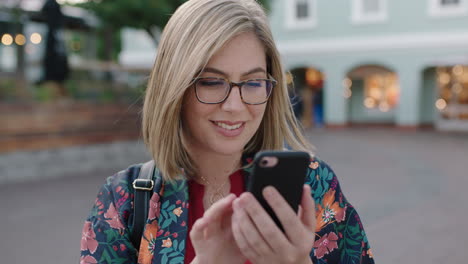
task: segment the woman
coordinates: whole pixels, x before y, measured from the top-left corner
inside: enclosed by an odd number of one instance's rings
[[[109,178],[99,193],[93,209],[84,226],[81,247],[81,263],[90,263],[305,263],[373,263],[368,243],[358,215],[342,194],[336,177],[330,168],[316,157],[312,158],[303,192],[300,213],[296,214],[273,187],[264,188],[264,196],[274,209],[285,229],[285,234],[280,230],[251,194],[244,192],[244,177],[249,177],[248,165],[256,152],[268,149],[282,150],[285,143],[295,150],[308,151],[310,147],[300,131],[290,105],[281,63],[263,9],[253,0],[191,0],[182,5],[171,18],[162,35],[157,57],[148,86],[143,111],[143,135],[159,172],[154,175],[155,180],[162,176],[162,189],[152,194],[149,212],[140,247],[135,249],[130,240],[133,205],[133,181],[142,165],[135,165]]]

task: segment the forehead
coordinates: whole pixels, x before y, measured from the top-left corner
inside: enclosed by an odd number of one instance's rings
[[[249,32],[247,33],[243,33],[238,35],[226,42],[224,46],[213,55],[207,63],[206,68],[212,68],[217,69],[231,76],[238,76],[257,68],[261,68],[266,70],[266,57],[265,50],[262,44],[254,33]]]

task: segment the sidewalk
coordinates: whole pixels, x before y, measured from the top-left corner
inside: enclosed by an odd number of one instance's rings
[[[360,128],[334,131],[322,129],[308,131],[308,137],[317,148],[318,156],[329,164],[338,176],[343,190],[348,200],[356,207],[362,218],[377,263],[465,263],[468,258],[468,228],[464,225],[468,214],[468,193],[465,188],[468,184],[468,134],[454,134],[431,132],[405,132],[394,130]],[[82,224],[91,207],[100,186],[106,177],[125,167],[106,169],[39,182],[15,183],[0,186],[0,198],[3,202],[2,220],[4,224],[0,225],[0,233],[8,239],[0,249],[3,263],[77,263],[79,259],[80,240]]]

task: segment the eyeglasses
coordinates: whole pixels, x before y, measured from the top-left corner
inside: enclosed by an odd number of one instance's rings
[[[207,104],[218,104],[224,102],[228,97],[233,87],[235,86],[239,87],[241,99],[245,104],[256,105],[266,103],[275,85],[276,85],[277,81],[271,78],[269,79],[252,79],[240,82],[232,82],[223,78],[209,77],[200,77],[194,79],[193,78],[196,96],[199,102]]]

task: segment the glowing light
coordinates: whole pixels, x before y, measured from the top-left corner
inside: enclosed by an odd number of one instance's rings
[[[33,33],[30,37],[30,39],[33,44],[37,44],[41,43],[42,39],[42,36],[38,33]]]
[[[380,99],[382,96],[382,91],[378,88],[380,87],[372,87],[369,92],[369,95],[375,99]]]
[[[318,84],[322,79],[321,73],[314,69],[310,68],[306,70],[306,83],[309,85],[313,86]]]
[[[344,88],[348,88],[349,89],[352,85],[352,80],[349,78],[345,78],[342,83],[342,84]]]
[[[465,83],[468,83],[468,71],[464,71],[466,72],[462,75],[461,81]]]
[[[349,99],[352,95],[352,93],[351,89],[347,88],[344,90],[344,94],[343,94],[345,98]]]
[[[446,108],[447,104],[445,100],[443,99],[438,99],[435,104],[436,108],[441,111],[442,110],[444,110]]]
[[[454,75],[459,76],[463,74],[463,66],[461,65],[457,65],[453,67],[452,72]]]
[[[390,109],[390,107],[388,103],[384,101],[385,102],[381,102],[379,105],[379,110],[383,112],[388,112]]]
[[[447,73],[443,73],[439,75],[439,80],[441,84],[445,85],[449,83],[450,81],[450,75]]]
[[[16,35],[15,39],[15,43],[20,46],[22,46],[26,44],[26,39],[24,35],[20,34]]]
[[[12,44],[13,42],[13,37],[9,34],[4,34],[1,39],[1,43],[4,45],[8,46]]]
[[[365,107],[370,109],[371,108],[375,108],[376,104],[376,102],[373,98],[369,97],[367,97],[366,99],[365,97],[364,104]]]
[[[286,72],[286,81],[288,85],[292,84],[293,80],[293,76],[292,76],[291,72],[287,71],[289,72]]]
[[[457,94],[461,93],[463,89],[463,86],[459,83],[457,83],[453,85],[452,88],[453,92]]]

